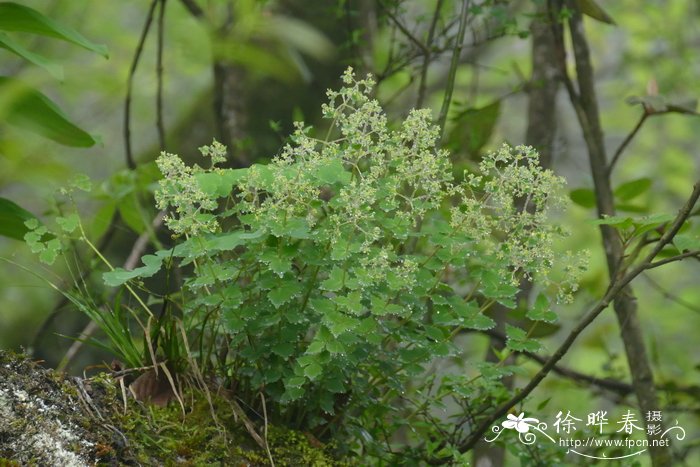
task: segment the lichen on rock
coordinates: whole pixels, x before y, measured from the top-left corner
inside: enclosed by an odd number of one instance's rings
[[[305,434],[273,426],[269,427],[269,453],[257,446],[230,408],[230,401],[222,395],[212,394],[207,397],[192,390],[187,396],[185,412],[176,403],[163,407],[143,404],[129,398],[125,411],[121,392],[109,372],[86,379],[71,378],[44,368],[24,357],[0,350],[0,466],[38,465],[57,466],[128,465],[235,465],[249,466],[272,465],[268,458],[273,457],[276,466],[341,466],[349,463],[336,461],[329,453],[330,448],[312,440]]]
[[[56,465],[75,467],[93,465],[95,461],[95,447],[97,443],[97,434],[89,432],[84,422],[85,417],[78,402],[66,387],[66,382],[56,375],[26,360],[5,352],[0,352],[0,457],[12,459],[23,464]]]

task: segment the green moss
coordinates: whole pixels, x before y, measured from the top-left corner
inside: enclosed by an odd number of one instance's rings
[[[139,461],[145,463],[152,462],[155,458],[164,464],[194,465],[270,465],[268,454],[255,443],[240,421],[236,419],[229,403],[224,397],[212,396],[212,406],[201,393],[193,391],[185,394],[186,408],[184,416],[180,404],[170,404],[167,408],[137,406],[133,403],[126,415],[121,417],[121,424],[134,446]],[[334,466],[347,465],[333,459],[324,447],[314,447],[303,433],[286,430],[276,427],[269,427],[268,440],[273,460],[277,466]]]
[[[268,453],[257,445],[232,410],[230,401],[224,396],[211,395],[211,404],[199,390],[189,389],[183,395],[185,410],[176,402],[162,408],[135,402],[130,396],[125,411],[122,393],[117,382],[107,373],[80,382],[79,388],[76,381],[40,367],[23,357],[0,351],[0,416],[4,422],[0,426],[0,467],[29,464],[54,465],[122,465],[126,464],[203,466],[208,465],[270,465]],[[331,448],[302,433],[269,425],[268,438],[271,454],[276,466],[335,466],[348,465],[332,459]],[[64,457],[46,458],[48,454],[40,449],[35,452],[25,449],[28,440],[40,440],[53,456],[59,453]]]

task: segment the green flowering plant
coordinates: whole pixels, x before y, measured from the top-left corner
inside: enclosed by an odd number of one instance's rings
[[[542,292],[527,317],[536,321],[553,321],[548,296],[568,300],[576,285],[576,267],[555,281],[552,272],[556,265],[554,245],[565,233],[549,219],[550,210],[561,205],[562,179],[539,167],[534,148],[503,146],[485,157],[477,172],[455,180],[448,152],[438,148],[439,133],[428,110],[412,110],[400,125],[393,127],[372,94],[373,79],[356,79],[350,68],[343,76],[344,88],[330,92],[322,114],[330,122],[324,137],[316,137],[313,129],[298,122],[290,141],[269,164],[242,169],[221,168],[227,149],[217,142],[200,150],[211,161],[210,167],[188,166],[176,155],[163,152],[156,162],[163,175],[155,196],[158,208],[167,211],[165,221],[178,244],[143,258],[143,266],[130,271],[117,268],[103,274],[107,286],[143,287],[142,280],[177,265],[185,277],[181,290],[159,298],[169,318],[182,324],[182,343],[202,371],[212,372],[253,408],[262,395],[273,407],[271,418],[324,436],[343,428],[349,447],[363,454],[387,455],[391,436],[411,423],[407,436],[417,447],[434,438],[446,421],[431,414],[450,398],[462,407],[467,401],[506,393],[498,381],[513,370],[505,365],[479,364],[475,375],[434,371],[442,363],[469,358],[454,338],[467,330],[487,330],[496,324],[485,312],[496,302],[513,309],[521,280],[535,281]],[[514,351],[539,347],[525,329],[508,326],[508,346]],[[450,449],[442,443],[433,443],[424,449]]]

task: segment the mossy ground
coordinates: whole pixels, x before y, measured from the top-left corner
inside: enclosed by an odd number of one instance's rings
[[[329,448],[312,441],[304,434],[272,426],[268,427],[269,454],[255,443],[231,408],[231,403],[225,397],[210,393],[208,397],[196,390],[186,390],[183,399],[185,410],[176,402],[164,407],[146,405],[129,400],[125,411],[120,389],[110,375],[106,374],[86,380],[75,380],[42,368],[23,357],[0,351],[0,467],[19,465],[57,465],[68,466],[99,465],[219,465],[246,466],[270,465],[270,454],[276,466],[325,466],[348,465],[332,458]]]

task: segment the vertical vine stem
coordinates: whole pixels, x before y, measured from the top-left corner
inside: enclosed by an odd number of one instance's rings
[[[131,106],[134,76],[140,60],[147,35],[150,30],[153,21],[155,9],[160,0],[152,0],[137,46],[129,71],[127,83],[127,88],[124,106],[124,126],[123,130],[124,134],[126,157],[126,162],[129,169],[137,168],[133,156],[131,134],[130,130],[131,116]]]
[[[463,46],[466,30],[470,0],[463,0],[460,14],[459,27],[450,65],[446,87],[441,109],[438,120],[442,138],[444,134],[447,117],[454,89],[457,68],[459,63]]]
[[[159,144],[161,150],[165,150],[165,130],[163,112],[163,61],[164,39],[164,21],[166,0],[159,0],[159,10],[157,28],[157,47],[156,68],[157,84],[156,107],[156,122]]]
[[[437,24],[444,1],[445,0],[437,0],[432,20],[429,28],[428,35],[424,50],[423,49],[424,54],[419,85],[416,107],[420,109],[423,105],[425,99],[427,84],[427,73],[432,57],[432,53],[434,36]]]

